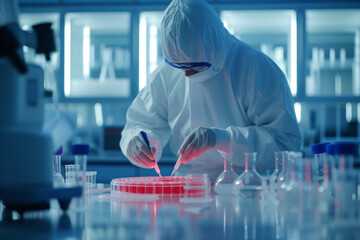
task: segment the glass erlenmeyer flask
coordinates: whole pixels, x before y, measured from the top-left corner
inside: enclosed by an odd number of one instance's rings
[[[221,153],[224,157],[224,170],[219,176],[216,180],[214,186],[214,190],[217,194],[226,195],[232,195],[232,185],[234,181],[238,176],[233,170],[232,161],[232,159],[233,153]]]
[[[274,152],[275,162],[275,171],[271,174],[269,182],[269,188],[271,196],[273,196],[277,198],[278,182],[280,174],[283,174],[282,169],[283,161],[284,161],[286,157],[287,151],[276,151]]]
[[[266,184],[262,178],[256,170],[256,157],[257,153],[255,152],[246,152],[245,155],[245,169],[243,173],[238,177],[236,179],[233,184],[233,189],[232,187],[233,194],[239,196],[243,198],[260,198],[262,190]]]

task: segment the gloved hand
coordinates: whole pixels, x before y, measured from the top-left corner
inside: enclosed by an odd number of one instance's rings
[[[184,164],[188,163],[189,161],[202,155],[205,151],[213,149],[218,149],[227,152],[229,151],[230,145],[231,133],[224,129],[214,128],[209,128],[199,127],[194,130],[188,135],[179,149],[178,154],[181,155],[181,159]]]
[[[149,149],[145,141],[141,135],[142,134],[139,134],[131,139],[128,145],[127,149],[127,153],[128,157],[132,159],[135,162],[139,164],[148,168],[153,168],[155,164],[155,159],[154,157],[157,149],[151,146],[150,145],[151,149]]]
[[[188,163],[191,159],[196,158],[203,154],[206,151],[214,148],[216,141],[216,137],[214,133],[211,128],[198,127],[189,134],[185,139],[178,152],[179,155],[181,155],[182,161],[184,164]]]

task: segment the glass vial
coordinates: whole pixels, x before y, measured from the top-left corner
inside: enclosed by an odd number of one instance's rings
[[[257,152],[245,152],[245,169],[243,173],[234,181],[232,190],[234,195],[239,196],[243,198],[249,198],[256,199],[261,197],[261,193],[263,189],[266,184],[260,175],[256,170],[256,160]]]

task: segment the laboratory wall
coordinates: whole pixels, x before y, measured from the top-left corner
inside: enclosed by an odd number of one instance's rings
[[[86,142],[90,144],[89,169],[97,169],[100,182],[106,182],[115,177],[128,176],[153,175],[154,171],[149,171],[132,166],[121,153],[118,143],[120,139],[122,129],[126,122],[126,111],[138,92],[146,85],[149,74],[163,61],[160,43],[160,25],[162,14],[171,0],[19,0],[20,10],[20,23],[23,29],[30,29],[33,24],[46,21],[52,22],[56,37],[57,51],[52,57],[51,66],[45,74],[45,88],[50,89],[54,92],[53,99],[46,104],[50,107],[56,103],[59,109],[77,114],[77,129],[75,134],[64,146],[63,166],[74,161],[69,150],[72,143]],[[263,52],[273,59],[285,73],[294,99],[297,118],[303,137],[302,151],[309,156],[311,144],[327,141],[348,140],[360,141],[360,1],[313,1],[301,0],[281,1],[211,0],[207,1],[215,8],[228,30],[238,38]],[[176,158],[166,148],[160,167],[165,172],[170,171]],[[46,67],[44,61],[28,49],[24,49],[27,61],[36,63]]]

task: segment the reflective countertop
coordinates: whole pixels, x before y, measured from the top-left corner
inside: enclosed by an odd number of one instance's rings
[[[98,192],[86,196],[86,208],[82,211],[75,209],[73,202],[67,212],[63,213],[54,199],[49,210],[27,212],[21,217],[16,213],[6,211],[2,205],[1,210],[2,214],[0,224],[0,239],[127,239],[131,240],[144,239],[276,239],[360,239],[360,219],[344,220],[332,220],[321,223],[300,215],[293,216],[284,213],[282,206],[278,202],[263,198],[257,200],[212,194],[213,202],[198,204],[181,203],[178,197],[161,197],[152,195],[146,196],[115,196],[107,192],[101,192],[102,185]]]

